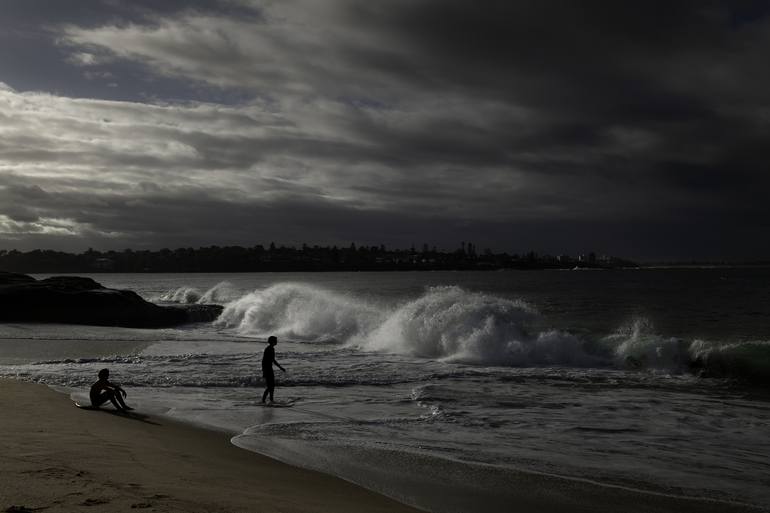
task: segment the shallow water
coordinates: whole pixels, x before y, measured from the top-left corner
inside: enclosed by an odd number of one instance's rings
[[[482,497],[488,511],[504,511],[511,498],[505,482],[517,468],[660,492],[770,505],[770,442],[767,438],[770,404],[764,396],[770,376],[770,271],[763,269],[584,272],[483,272],[263,274],[94,275],[104,285],[135,290],[149,300],[175,302],[216,302],[227,306],[218,323],[163,330],[141,330],[75,326],[7,325],[0,327],[0,375],[40,381],[84,393],[99,369],[107,366],[140,408],[231,432],[238,446],[343,477],[417,505],[440,511],[474,511],[467,497]],[[279,335],[277,357],[289,372],[278,372],[277,399],[293,403],[286,408],[265,408],[258,404],[262,388],[259,363],[267,334]]]

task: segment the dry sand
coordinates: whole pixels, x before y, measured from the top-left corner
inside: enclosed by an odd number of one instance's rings
[[[412,508],[334,477],[293,467],[232,446],[227,435],[178,423],[168,419],[135,415],[130,417],[103,411],[89,411],[76,409],[66,396],[41,385],[5,380],[0,381],[0,512],[59,511],[117,512],[130,511],[180,512],[416,512]],[[510,480],[511,499],[503,504],[491,504],[469,496],[463,501],[482,513],[490,509],[515,512],[672,512],[727,513],[759,510],[738,505],[657,495],[549,476],[521,472]]]

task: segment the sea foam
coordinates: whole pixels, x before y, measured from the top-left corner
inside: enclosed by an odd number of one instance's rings
[[[198,302],[202,295],[198,289],[191,287],[182,287],[168,291],[157,298],[160,302],[187,304],[193,304]]]
[[[217,321],[218,325],[233,328],[241,335],[252,336],[265,336],[269,334],[305,341],[330,341],[341,342],[370,329],[379,320],[381,313],[375,307],[349,297],[309,285],[294,283],[281,283],[262,290],[247,294],[227,305]]]
[[[224,304],[238,298],[240,294],[236,288],[229,282],[223,281],[210,288],[206,292],[202,292],[198,289],[193,287],[180,287],[176,289],[168,291],[157,298],[158,301],[169,303],[192,304]]]
[[[594,360],[583,351],[580,341],[570,334],[558,331],[536,332],[531,328],[539,314],[535,308],[523,300],[503,298],[492,295],[467,291],[459,287],[432,287],[422,296],[401,306],[391,313],[383,323],[370,333],[360,338],[359,346],[365,349],[409,354],[425,357],[477,364],[519,366],[557,364],[565,365],[569,364],[586,365]]]

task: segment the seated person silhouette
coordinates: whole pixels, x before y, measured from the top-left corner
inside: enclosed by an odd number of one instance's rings
[[[127,394],[118,384],[111,383],[108,379],[109,377],[109,369],[101,369],[98,374],[98,380],[91,386],[90,393],[90,399],[93,406],[97,408],[109,400],[115,407],[119,411],[123,412],[134,409],[125,404],[124,399]]]

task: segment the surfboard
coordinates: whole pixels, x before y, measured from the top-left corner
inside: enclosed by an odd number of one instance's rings
[[[90,404],[78,402],[79,401],[73,401],[75,406],[80,409],[87,410],[102,411],[110,413],[130,413],[125,411],[116,410],[109,406],[105,408],[97,407]],[[134,408],[131,408],[132,411]]]
[[[74,400],[74,404],[77,408],[87,410],[100,410],[101,408],[88,404],[82,404]]]

